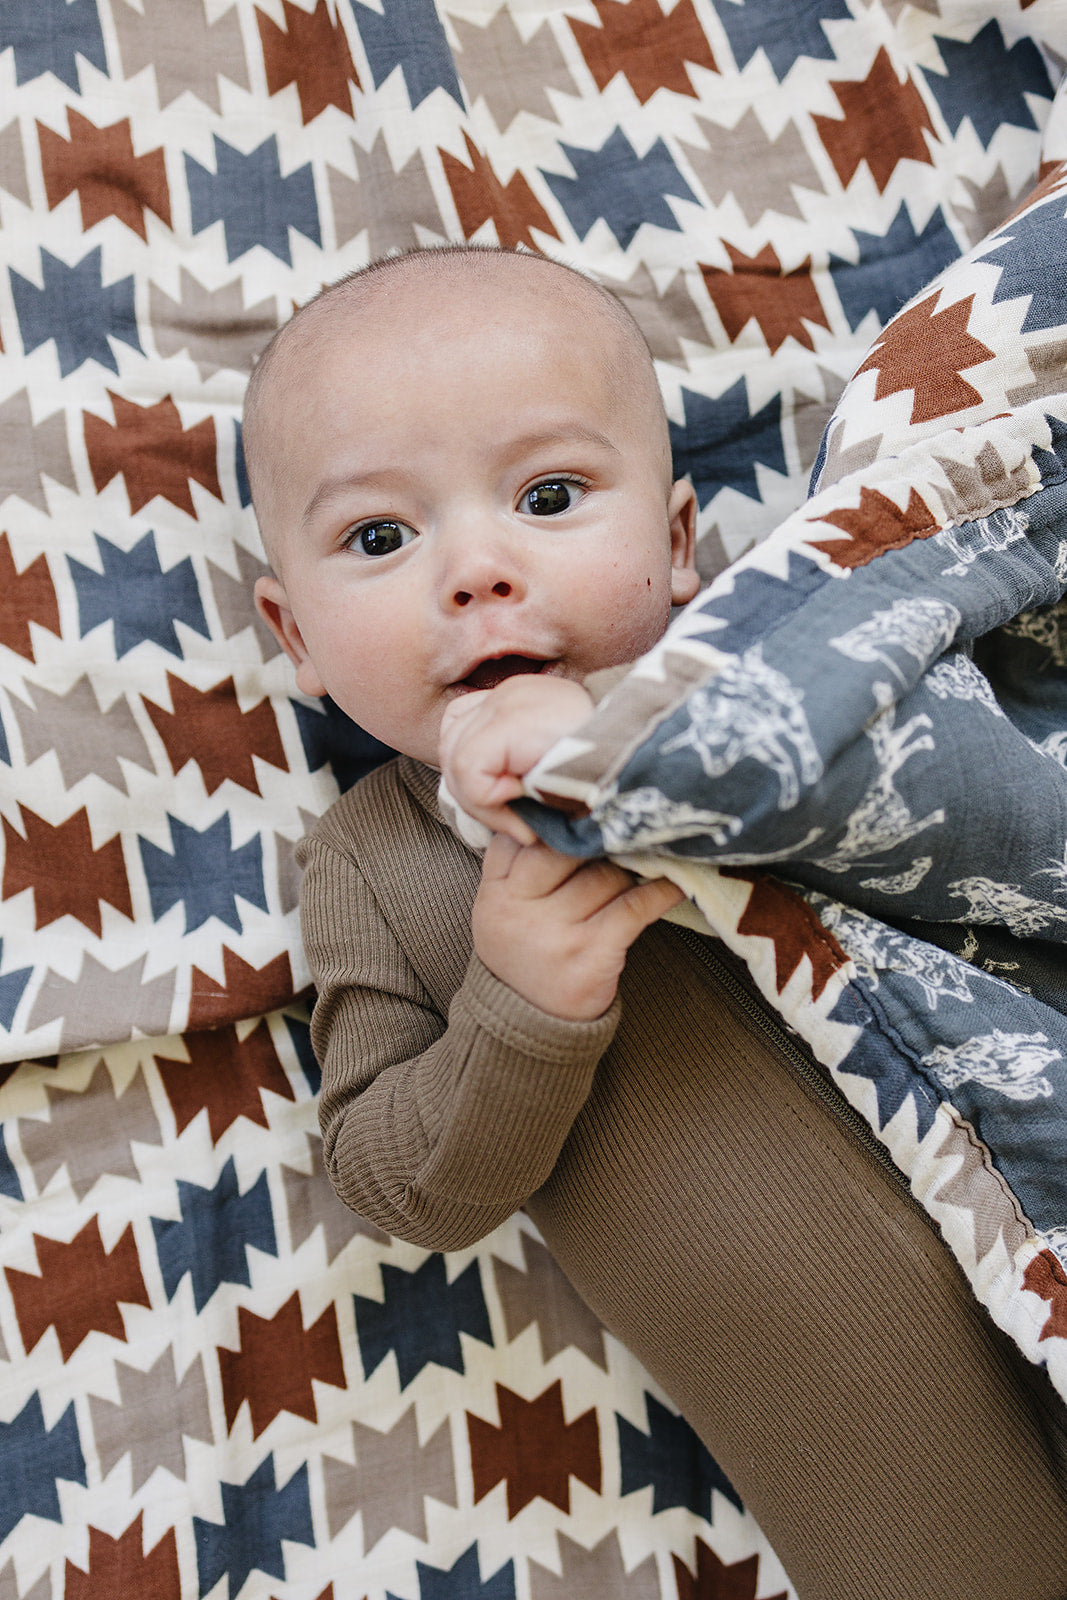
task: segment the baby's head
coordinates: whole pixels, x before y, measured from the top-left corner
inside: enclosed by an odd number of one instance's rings
[[[667,424],[651,358],[634,320],[613,296],[577,272],[536,255],[452,246],[388,258],[324,291],[281,329],[257,364],[246,399],[244,441],[255,509],[274,574],[256,584],[256,604],[295,664],[297,686],[308,695],[328,693],[360,725],[389,745],[435,765],[440,719],[450,699],[518,672],[548,672],[576,679],[637,658],[663,634],[671,606],[691,599],[699,585],[693,562],[696,499],[687,481],[672,482]]]

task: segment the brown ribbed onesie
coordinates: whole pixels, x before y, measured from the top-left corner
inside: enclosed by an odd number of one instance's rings
[[[980,1309],[933,1226],[708,968],[675,928],[660,922],[633,945],[615,1006],[593,1023],[547,1017],[493,977],[472,952],[470,916],[481,864],[438,820],[435,773],[404,757],[380,769],[339,800],[302,846],[304,936],[318,991],[312,1035],[323,1070],[321,1116],[328,1170],[342,1200],[389,1232],[435,1250],[469,1246],[523,1205],[576,1289],[675,1400],[758,1520],[804,1600],[1065,1600],[1067,1594],[1067,1436],[1062,1402]]]

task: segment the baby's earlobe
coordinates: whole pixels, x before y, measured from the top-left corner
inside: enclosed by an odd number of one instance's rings
[[[672,570],[671,596],[672,604],[677,606],[686,604],[696,596],[700,587],[700,577],[694,566],[681,567]]]
[[[326,695],[328,691],[318,674],[310,656],[305,652],[296,665],[295,681],[297,687],[300,692],[311,697],[321,697]]]

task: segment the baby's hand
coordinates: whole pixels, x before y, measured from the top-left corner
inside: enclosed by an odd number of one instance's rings
[[[557,740],[581,725],[592,713],[595,704],[586,689],[572,680],[543,675],[522,675],[509,678],[492,690],[468,693],[454,700],[445,711],[440,733],[440,764],[448,790],[461,808],[469,815],[522,844],[531,844],[536,836],[507,804],[523,792],[521,779]]]
[[[593,1020],[612,1004],[629,947],[641,932],[683,898],[681,891],[666,879],[638,880],[607,860],[580,861],[559,854],[540,841],[524,846],[497,832],[486,851],[480,888],[472,912],[473,943],[482,962],[493,974],[542,1011],[571,1021]]]

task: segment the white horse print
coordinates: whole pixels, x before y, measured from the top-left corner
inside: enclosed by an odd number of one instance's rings
[[[816,864],[830,872],[844,872],[857,860],[866,859],[898,846],[945,819],[944,808],[938,808],[917,820],[893,782],[897,773],[915,753],[935,751],[930,718],[921,714],[909,719],[901,728],[896,726],[896,709],[889,684],[877,682],[871,688],[882,713],[864,730],[872,745],[878,765],[876,777],[849,818],[843,838],[830,856],[819,859]]]
[[[686,837],[705,836],[717,848],[721,848],[740,832],[742,825],[740,817],[694,807],[686,802],[674,801],[654,786],[644,786],[619,796],[617,792],[604,797],[598,818],[607,852],[630,850],[636,838],[643,849]]]
[[[1012,544],[1025,538],[1029,527],[1029,517],[1015,506],[995,511],[988,517],[964,523],[956,528],[943,528],[933,538],[956,559],[953,564],[943,569],[943,576],[966,576],[969,567],[983,555],[1002,552]]]
[[[1045,1033],[1010,1033],[995,1028],[992,1033],[975,1037],[955,1046],[941,1045],[923,1059],[923,1064],[933,1072],[944,1088],[951,1091],[966,1083],[974,1082],[1014,1100],[1023,1101],[1051,1097],[1053,1089],[1045,1073],[1046,1068],[1063,1059],[1061,1053],[1050,1045]]]
[[[760,645],[751,646],[742,656],[723,656],[717,676],[690,696],[687,707],[690,721],[685,730],[661,746],[663,755],[691,747],[709,778],[725,777],[742,759],[751,758],[774,771],[779,783],[778,809],[787,811],[798,803],[801,784],[813,784],[822,776],[823,766],[802,707],[802,695],[785,675],[764,661]]]
[[[892,651],[903,652],[923,668],[952,644],[962,619],[958,609],[947,602],[919,597],[895,600],[889,609],[877,611],[868,619],[843,634],[827,641],[832,648],[855,662],[882,662],[905,686],[910,680],[893,656]]]

